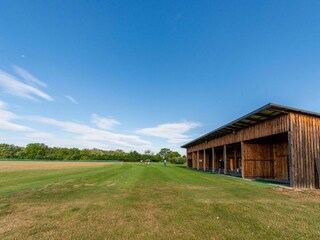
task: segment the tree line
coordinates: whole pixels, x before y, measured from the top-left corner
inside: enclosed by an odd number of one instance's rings
[[[163,161],[165,159],[170,162],[180,164],[187,162],[185,156],[181,156],[180,153],[171,150],[167,148],[163,148],[156,154],[148,150],[141,154],[136,151],[126,152],[122,150],[110,150],[110,151],[93,148],[94,149],[63,148],[57,147],[49,147],[42,143],[32,143],[24,147],[17,146],[8,144],[0,144],[0,158],[5,159],[23,159],[46,160],[114,160],[132,162],[148,161],[157,162]]]

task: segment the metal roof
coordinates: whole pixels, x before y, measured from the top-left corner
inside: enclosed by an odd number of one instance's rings
[[[268,104],[233,121],[198,138],[180,147],[187,148],[200,143],[223,136],[230,133],[235,132],[253,125],[264,121],[270,119],[274,118],[282,114],[286,114],[291,112],[298,113],[320,117],[319,113],[312,112],[294,108],[289,107],[271,103]]]

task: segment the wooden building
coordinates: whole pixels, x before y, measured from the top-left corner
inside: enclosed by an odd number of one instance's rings
[[[316,169],[315,159],[320,157],[320,114],[274,104],[267,104],[261,108],[196,139],[182,146],[187,150],[188,167],[199,170],[217,172],[220,166],[224,165],[224,169],[220,169],[221,173],[238,176],[243,178],[264,179],[288,184],[292,187],[297,188],[319,188],[319,174]]]

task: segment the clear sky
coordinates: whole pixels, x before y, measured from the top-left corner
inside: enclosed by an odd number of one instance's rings
[[[66,0],[10,1],[0,0],[0,142],[22,145],[33,142],[43,142],[50,146],[134,150],[143,151],[149,149],[156,152],[163,146],[183,152],[178,146],[270,102],[320,112],[320,1],[253,0],[249,1],[178,1],[150,1],[94,1]]]

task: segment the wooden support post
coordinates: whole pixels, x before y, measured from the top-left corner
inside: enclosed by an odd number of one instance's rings
[[[289,158],[289,175],[290,183],[290,187],[294,187],[295,183],[294,185],[294,176],[295,178],[294,173],[295,173],[294,170],[294,164],[295,166],[294,162],[293,151],[292,134],[290,130],[288,133],[288,146],[289,154],[288,152]]]
[[[234,168],[234,173],[237,174],[237,168],[238,170],[237,161],[237,157],[236,146],[234,146],[234,158],[233,162]]]
[[[215,165],[214,167],[215,161],[215,150],[213,146],[212,151],[212,173],[216,172],[215,171]]]
[[[241,145],[241,168],[242,178],[245,178],[245,154],[244,147],[244,143],[242,140]]]
[[[223,147],[223,154],[224,168],[224,174],[227,174],[227,149],[225,144]]]
[[[197,152],[197,170],[199,170],[199,149]]]
[[[196,167],[194,165],[194,152],[191,153],[192,163],[192,168]]]
[[[203,170],[205,173],[206,169],[206,153],[204,148],[203,153]]]
[[[187,162],[186,167],[187,168],[189,168],[189,158],[188,149],[186,149]]]

